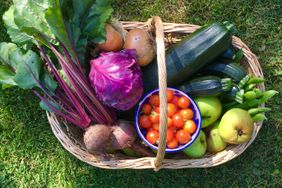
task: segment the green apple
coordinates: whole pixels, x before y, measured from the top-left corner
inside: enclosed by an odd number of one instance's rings
[[[239,144],[244,143],[250,140],[253,132],[254,126],[253,121],[251,117],[248,112],[242,109],[237,108],[233,108],[226,112],[223,116],[221,120],[218,128],[219,134],[224,141],[231,144]]]
[[[198,97],[194,98],[194,99],[198,106],[200,110],[202,117],[202,128],[204,128],[210,125],[216,121],[220,116],[222,111],[222,105],[218,97],[212,96],[208,96],[210,97]]]
[[[199,135],[195,141],[190,146],[184,150],[184,153],[188,156],[194,158],[199,158],[205,155],[207,147],[206,137],[205,133],[201,130]]]
[[[223,141],[223,140],[220,136],[218,130],[219,125],[220,121],[216,121],[213,125],[207,136],[207,149],[209,152],[213,152],[215,153],[221,151],[225,149],[227,145],[227,143]]]

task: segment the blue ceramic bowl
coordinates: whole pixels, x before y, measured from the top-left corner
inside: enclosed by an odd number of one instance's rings
[[[194,113],[194,117],[193,119],[197,127],[196,131],[191,136],[191,141],[184,145],[180,145],[176,148],[174,149],[166,148],[166,153],[173,153],[181,151],[185,149],[191,145],[196,139],[198,136],[200,132],[202,123],[202,119],[200,111],[197,105],[193,99],[189,96],[181,91],[173,88],[167,88],[174,91],[176,96],[180,97],[183,96],[188,97],[186,98],[190,99],[190,104],[189,108],[191,108],[192,109]],[[142,105],[148,103],[149,99],[151,95],[158,94],[159,90],[157,89],[147,94],[140,102],[138,106],[138,108],[135,114],[135,124],[138,134],[146,145],[147,145],[154,150],[158,150],[158,146],[150,143],[146,140],[146,133],[147,133],[146,129],[140,127],[138,122],[138,118],[139,118]]]

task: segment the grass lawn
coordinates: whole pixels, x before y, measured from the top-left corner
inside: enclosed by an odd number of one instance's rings
[[[221,166],[205,169],[162,170],[156,173],[151,170],[105,170],[92,167],[80,161],[64,150],[51,131],[44,113],[38,106],[38,100],[31,92],[17,89],[11,89],[0,92],[0,187],[137,187],[194,187],[198,186],[209,187],[282,187],[282,136],[281,132],[282,124],[282,47],[282,0],[208,0],[187,1],[179,0],[127,0],[114,0],[114,15],[122,20],[145,21],[153,15],[159,15],[167,22],[191,23],[201,25],[218,21],[229,21],[235,23],[239,31],[239,35],[258,56],[264,70],[267,89],[274,89],[280,91],[280,95],[266,105],[272,108],[272,112],[267,114],[268,118],[255,141],[241,156]],[[2,22],[0,22],[0,41],[9,41]],[[10,3],[6,0],[2,0],[0,6],[0,17],[8,8]]]

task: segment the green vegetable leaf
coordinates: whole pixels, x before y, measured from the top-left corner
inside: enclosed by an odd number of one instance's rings
[[[11,67],[11,68],[15,69],[16,65],[17,64],[15,64],[9,60],[9,55],[18,48],[17,47],[15,44],[11,43],[2,42],[1,44],[0,42],[0,59],[1,63]]]
[[[8,66],[4,65],[0,65],[0,84],[2,85],[2,89],[3,89],[14,86],[15,84],[16,86],[16,84],[13,79],[15,74]]]
[[[62,13],[60,6],[60,2],[59,0],[55,0],[48,9],[45,14],[45,17],[49,25],[51,30],[57,38],[60,41],[65,45],[68,51],[69,52],[73,52],[71,53],[73,60],[75,56],[75,55],[72,50],[72,46],[70,38],[68,36]]]
[[[22,48],[18,48],[15,44],[11,43],[2,42],[0,45],[0,83],[3,89],[14,86],[18,86],[24,89],[28,89],[38,87],[38,81],[49,91],[53,91],[57,88],[57,84],[46,70],[42,70],[43,68],[43,64],[39,56],[34,52],[30,50],[23,50]]]
[[[74,60],[76,56],[80,63],[84,65],[87,41],[98,42],[103,42],[105,39],[105,33],[104,24],[109,18],[112,12],[111,1],[107,0],[98,0],[94,2],[91,0],[83,0],[79,1],[75,0],[70,1],[64,0],[55,0],[50,7],[46,12],[46,19],[52,31],[55,35],[57,39],[65,45],[68,51],[71,55]],[[73,53],[72,47],[76,50]]]
[[[11,53],[9,58],[11,62],[17,63],[16,72],[14,79],[18,86],[24,89],[30,89],[37,86],[38,84],[36,80],[36,79],[39,80],[39,76],[42,69],[42,62],[38,55],[34,52],[30,50],[25,53],[23,52],[19,49],[17,49],[17,50],[12,53]]]
[[[31,43],[32,37],[25,33],[21,32],[17,25],[15,24],[14,19],[14,7],[13,5],[4,13],[3,18],[4,23],[7,29],[7,33],[8,33],[11,39],[11,41],[20,45],[27,44],[27,43]]]
[[[51,40],[55,38],[52,32],[49,27],[45,18],[45,12],[54,0],[14,0],[14,23],[16,24],[20,31],[25,33],[31,36],[36,37],[39,41],[43,41],[41,40],[40,39],[39,34],[43,34]]]
[[[42,109],[47,111],[50,112],[54,112],[45,101],[41,100],[39,104]],[[47,101],[54,107],[58,109],[60,109],[58,105],[57,105],[53,102],[49,100]]]
[[[95,43],[104,42],[105,38],[105,32],[104,25],[106,22],[110,17],[113,11],[112,7],[111,6],[111,1],[109,0],[97,0],[95,4],[91,7],[89,14],[87,18],[84,22],[85,26],[84,31],[85,32],[89,35],[92,42],[97,42]]]
[[[46,70],[44,70],[41,76],[39,77],[41,77],[40,80],[42,84],[45,88],[46,89],[51,93],[48,94],[52,95],[52,91],[55,91],[58,85],[57,83],[50,75]]]

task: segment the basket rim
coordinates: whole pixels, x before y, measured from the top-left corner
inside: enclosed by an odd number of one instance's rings
[[[112,158],[108,160],[103,159],[99,156],[92,155],[84,149],[80,147],[78,143],[67,134],[68,130],[63,130],[62,125],[59,121],[55,114],[46,111],[48,120],[54,134],[65,149],[71,153],[77,158],[93,166],[101,168],[112,169],[145,169],[156,168],[154,163],[155,157],[148,157],[129,159],[116,159]],[[223,164],[235,158],[243,153],[251,144],[255,139],[263,123],[262,121],[258,123],[254,123],[254,129],[251,140],[243,144],[233,146],[229,146],[224,150],[213,155],[209,154],[199,159],[164,159],[161,168],[175,169],[190,168],[204,168],[216,166]],[[253,74],[257,76],[263,77],[263,72],[256,56],[242,40],[236,36],[232,36],[232,44],[234,47],[243,51],[249,71]],[[163,23],[164,33],[170,33],[189,34],[193,32],[201,26],[197,25],[182,23],[184,24],[170,23]],[[126,30],[129,30],[135,28],[148,28],[147,22],[140,22],[122,21],[121,23]],[[266,90],[264,84],[260,84],[259,87],[262,91]]]

